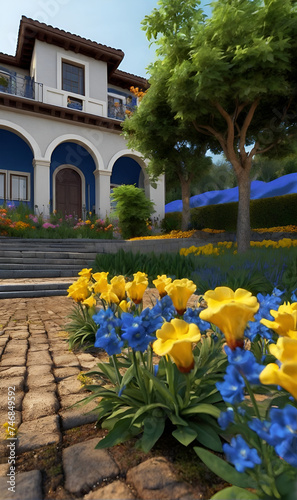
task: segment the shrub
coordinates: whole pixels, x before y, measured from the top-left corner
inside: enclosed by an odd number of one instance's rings
[[[272,197],[263,199],[251,200],[250,206],[251,228],[257,228],[291,225],[296,224],[297,218],[297,194],[292,194],[275,197]],[[236,231],[238,204],[237,202],[207,206],[191,209],[191,224],[194,229],[199,229],[207,227],[214,229],[222,229],[232,231]]]
[[[181,221],[182,217],[181,216],[181,212],[170,212],[172,213],[167,213],[161,223],[161,229],[164,234],[169,233],[173,230],[180,230],[181,228]]]
[[[132,185],[121,185],[113,190],[112,198],[116,203],[115,215],[118,216],[120,230],[124,239],[127,239],[135,237],[148,235],[149,232],[148,227],[148,222],[153,211],[153,203],[148,199],[146,197],[143,190]]]

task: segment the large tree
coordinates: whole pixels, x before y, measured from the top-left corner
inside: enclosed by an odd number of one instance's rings
[[[218,0],[212,3],[212,18],[206,18],[202,11],[198,0],[159,0],[159,7],[142,21],[149,40],[155,41],[158,46],[158,60],[151,66],[156,75],[159,70],[167,76],[165,85],[170,107],[176,119],[185,124],[190,124],[196,132],[215,139],[234,169],[239,189],[239,200],[237,230],[238,251],[243,252],[249,248],[250,236],[250,218],[249,214],[251,169],[254,156],[265,153],[274,147],[279,148],[295,134],[297,73],[296,57],[297,51],[297,21],[296,0]]]
[[[138,107],[131,116],[127,117],[123,124],[124,135],[128,141],[128,147],[137,150],[143,154],[144,158],[149,160],[147,171],[152,181],[156,180],[161,174],[165,174],[166,181],[173,186],[176,182],[180,183],[183,204],[182,217],[182,229],[186,230],[189,224],[190,214],[190,189],[191,183],[199,181],[208,171],[212,164],[211,158],[206,156],[206,151],[209,146],[209,138],[203,134],[199,134],[193,129],[192,124],[175,119],[175,115],[167,101],[166,86],[167,75],[163,73],[161,67],[157,66],[152,69],[152,75],[150,81],[150,87],[143,97]]]

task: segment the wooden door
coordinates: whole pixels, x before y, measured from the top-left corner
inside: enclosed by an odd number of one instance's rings
[[[64,168],[57,173],[56,178],[56,210],[64,215],[77,215],[78,217],[82,217],[82,204],[81,199],[82,195],[81,178],[79,174],[74,170],[70,168]]]

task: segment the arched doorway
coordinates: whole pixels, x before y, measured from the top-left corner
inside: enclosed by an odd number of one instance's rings
[[[79,174],[74,170],[70,168],[64,168],[57,172],[56,179],[56,210],[64,215],[64,214],[69,215],[76,215],[81,218],[82,214],[82,187],[81,178]]]

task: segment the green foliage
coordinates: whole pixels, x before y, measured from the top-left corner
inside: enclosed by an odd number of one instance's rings
[[[171,232],[173,230],[180,230],[181,228],[181,212],[172,212],[164,215],[166,216],[164,218],[161,222],[161,229],[163,233],[167,234]]]
[[[221,380],[225,371],[226,359],[221,342],[215,342],[209,337],[204,337],[203,342],[199,342],[194,349],[195,366],[189,374],[181,373],[168,356],[161,357],[157,374],[155,374],[152,362],[152,349],[149,345],[147,352],[143,354],[128,349],[119,356],[112,356],[108,363],[99,363],[96,371],[87,374],[98,380],[98,384],[85,387],[93,392],[91,396],[85,399],[86,403],[95,398],[102,398],[97,407],[98,423],[110,432],[95,448],[103,449],[123,442],[134,436],[139,436],[136,446],[147,453],[163,434],[171,429],[173,437],[186,447],[196,440],[211,449],[220,452],[222,448],[216,419],[224,405],[215,385],[215,381]]]
[[[69,349],[77,349],[81,348],[86,349],[93,346],[95,339],[95,335],[98,328],[92,318],[92,314],[94,314],[94,311],[79,303],[74,306],[74,307],[71,313],[68,317],[70,320],[65,327],[65,331],[67,331],[69,335],[68,341],[69,345]]]
[[[198,134],[204,134],[209,140],[209,147],[214,152],[223,151],[228,161],[232,163],[240,189],[237,231],[239,252],[248,250],[250,227],[248,195],[250,174],[253,156],[277,148],[279,156],[282,150],[288,150],[296,133],[296,84],[295,57],[297,45],[297,12],[294,0],[253,1],[247,0],[218,0],[212,3],[212,16],[208,19],[203,14],[198,0],[161,0],[151,14],[144,19],[143,25],[149,39],[157,44],[159,57],[149,69],[155,80],[160,78],[166,91],[168,105],[176,120],[186,128],[191,125]]]
[[[153,204],[145,195],[143,190],[131,185],[121,185],[113,190],[112,198],[116,201],[117,205],[116,206],[115,215],[118,216],[120,230],[124,239],[127,239],[139,236],[144,236],[148,234],[148,230],[147,223],[153,211]]]
[[[114,254],[97,254],[93,268],[93,272],[109,271],[109,277],[122,274],[131,279],[138,270],[147,273],[150,284],[159,275],[165,274],[174,279],[188,278],[194,281],[197,287],[197,293],[202,294],[207,290],[224,285],[234,289],[238,287],[244,288],[255,294],[260,293],[271,293],[275,286],[287,290],[288,294],[297,287],[296,277],[297,257],[297,248],[281,249],[254,248],[244,255],[234,254],[232,249],[219,256],[212,255],[208,256],[201,255],[197,256],[192,255],[184,256],[179,254],[165,253],[157,255],[153,253],[144,254],[120,251]]]
[[[291,194],[280,196],[254,200],[250,200],[251,228],[265,228],[289,225],[295,225],[297,220],[297,194]],[[219,229],[223,229],[229,231],[235,231],[238,206],[236,202],[207,206],[191,209],[191,224],[193,228],[198,229],[206,228]]]

